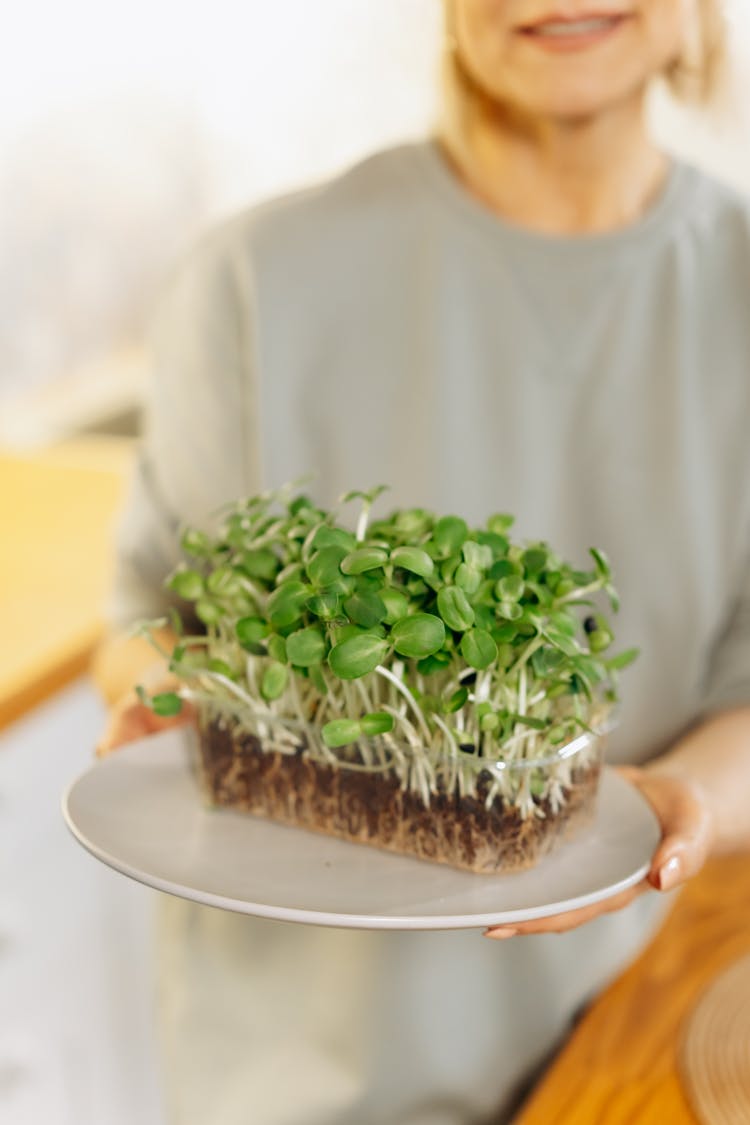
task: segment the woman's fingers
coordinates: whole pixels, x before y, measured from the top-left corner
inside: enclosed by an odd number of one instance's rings
[[[170,716],[158,716],[132,693],[114,706],[111,710],[106,728],[96,750],[98,756],[103,757],[118,748],[140,738],[172,728],[186,725],[193,721],[195,713],[193,706],[183,701],[182,708],[178,715]]]
[[[654,853],[649,871],[645,879],[635,886],[590,906],[532,921],[488,928],[484,935],[497,940],[519,935],[538,933],[561,933],[577,927],[604,913],[622,909],[645,890],[654,888],[664,891],[671,890],[697,873],[702,867],[710,851],[713,834],[711,812],[700,788],[681,776],[635,767],[622,767],[618,771],[623,777],[637,787],[655,811],[662,829],[662,838]]]
[[[484,936],[496,939],[503,939],[512,936],[545,933],[563,933],[575,928],[603,914],[619,910],[626,906],[650,886],[645,880],[635,885],[611,897],[585,907],[530,921],[510,924],[506,926],[490,927],[484,932]]]
[[[627,767],[618,771],[639,789],[655,811],[662,828],[662,839],[654,854],[648,879],[652,886],[659,890],[671,890],[699,872],[710,852],[713,830],[712,820],[709,808],[700,788],[685,778],[652,770]]]

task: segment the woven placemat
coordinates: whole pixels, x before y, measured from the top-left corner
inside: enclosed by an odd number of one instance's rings
[[[750,1125],[750,956],[745,956],[720,973],[704,993],[688,1018],[680,1055],[680,1066],[684,1085],[694,1111],[703,1125]]]

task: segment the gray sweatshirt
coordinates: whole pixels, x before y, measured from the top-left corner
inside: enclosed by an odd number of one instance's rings
[[[225,501],[314,471],[313,495],[327,505],[348,489],[390,483],[383,507],[423,505],[481,522],[493,511],[515,512],[519,537],[543,539],[584,567],[591,544],[609,553],[623,604],[616,624],[618,647],[640,646],[642,658],[623,675],[620,725],[611,741],[610,761],[641,762],[658,753],[703,714],[750,700],[750,205],[690,166],[674,163],[666,188],[644,219],[614,234],[569,238],[543,236],[509,225],[469,196],[429,140],[379,153],[331,182],[244,213],[207,237],[171,282],[157,318],[147,430],[122,525],[113,616],[120,623],[163,611],[162,578],[178,559],[177,526],[200,521]],[[554,1044],[575,1009],[626,963],[648,938],[664,907],[656,893],[575,932],[491,943],[474,933],[392,934],[312,929],[235,916],[174,899],[162,903],[162,1009],[168,1094],[179,1125],[468,1125],[497,1112],[520,1077]]]

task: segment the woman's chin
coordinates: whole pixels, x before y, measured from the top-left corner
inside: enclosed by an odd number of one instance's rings
[[[588,81],[580,79],[563,83],[537,83],[531,88],[527,97],[515,99],[518,107],[526,117],[539,120],[556,120],[562,122],[590,121],[606,114],[614,107],[640,98],[642,87],[639,83],[624,84],[621,90],[601,81]]]

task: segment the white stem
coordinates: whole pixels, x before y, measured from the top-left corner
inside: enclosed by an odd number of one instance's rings
[[[371,712],[375,710],[374,706],[361,679],[356,679],[354,683],[356,687],[364,705],[365,713]]]
[[[434,715],[433,718],[435,722],[445,734],[452,753],[451,760],[451,767],[447,789],[449,794],[452,794],[456,784],[456,777],[460,752],[459,748],[453,735],[445,723],[438,715]]]
[[[379,664],[374,671],[387,679],[403,696],[407,700],[411,707],[426,739],[429,745],[431,738],[431,733],[425,719],[421,709],[413,695],[401,680],[396,677],[391,671]]]
[[[325,671],[321,664],[321,674],[326,685],[327,692],[323,700],[324,705],[326,705],[339,716],[342,714],[342,708],[337,697],[336,693],[332,688]]]
[[[358,519],[355,536],[357,542],[362,542],[365,536],[367,527],[370,507],[368,503],[364,503]]]
[[[199,674],[199,679],[206,679],[219,683],[223,686],[244,703],[253,713],[259,711],[257,700],[251,697],[232,680],[220,673],[206,670],[201,670]]]

